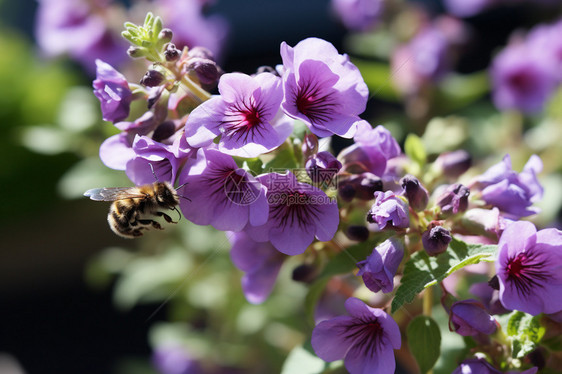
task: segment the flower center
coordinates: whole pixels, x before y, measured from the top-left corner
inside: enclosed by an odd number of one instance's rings
[[[533,89],[534,78],[525,72],[518,72],[518,73],[511,75],[508,80],[511,87],[522,92]]]
[[[310,196],[305,193],[296,191],[285,191],[280,193],[275,193],[269,198],[272,217],[278,220],[282,226],[292,225],[296,224],[301,227],[311,226],[312,222],[318,219],[318,207],[310,201]]]
[[[318,123],[325,122],[331,119],[331,115],[334,103],[332,102],[330,93],[322,95],[318,86],[310,82],[307,83],[299,87],[299,88],[295,101],[298,111],[305,115],[313,123]]]
[[[346,338],[352,340],[354,346],[355,346],[365,353],[365,355],[372,356],[375,354],[378,346],[384,333],[383,329],[379,322],[375,320],[368,321],[360,320],[360,319],[348,327]]]
[[[515,257],[509,260],[506,268],[507,272],[507,278],[520,294],[529,294],[538,287],[539,288],[543,287],[543,283],[548,280],[549,274],[543,270],[544,262],[537,259],[531,254],[520,253]]]
[[[242,101],[231,106],[226,114],[226,120],[222,122],[222,129],[223,135],[238,140],[242,140],[245,142],[253,140],[255,134],[261,132],[264,121],[264,115],[266,117],[265,108],[258,103],[249,103]]]

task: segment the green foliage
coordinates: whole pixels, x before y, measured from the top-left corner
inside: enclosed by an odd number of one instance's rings
[[[275,156],[265,163],[263,168],[264,172],[282,172],[285,170],[290,169],[297,168],[298,165],[293,147],[287,142],[284,142],[280,147],[278,151]]]
[[[122,36],[130,42],[134,46],[129,51],[129,55],[134,58],[144,57],[150,61],[155,62],[159,62],[163,61],[160,52],[164,44],[171,40],[171,36],[160,34],[163,29],[162,19],[158,16],[155,17],[151,12],[147,12],[143,26],[139,26],[130,22],[126,22],[124,26],[126,30],[122,32]]]
[[[492,245],[468,244],[457,239],[453,238],[447,251],[435,257],[429,257],[425,251],[421,251],[414,253],[405,265],[404,270],[404,276],[392,302],[392,313],[396,312],[404,303],[410,303],[416,295],[426,288],[434,285],[442,280],[454,272],[461,269],[466,266],[484,261],[494,261],[498,246]]]
[[[427,316],[416,316],[409,324],[407,330],[407,337],[409,350],[415,358],[422,373],[428,372],[435,364],[440,355],[441,335],[439,328],[435,320]]]
[[[505,330],[511,344],[512,358],[522,358],[534,350],[544,335],[546,329],[540,324],[540,320],[539,316],[534,316],[518,311],[514,311],[509,315],[509,319]]]
[[[422,142],[421,138],[411,132],[405,139],[404,150],[405,154],[414,162],[417,164],[418,170],[417,172],[413,172],[413,174],[418,174],[422,170],[425,165],[427,161],[427,153],[425,149],[424,143]]]

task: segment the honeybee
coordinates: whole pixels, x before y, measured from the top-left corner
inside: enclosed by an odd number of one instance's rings
[[[113,232],[122,237],[127,238],[134,238],[143,235],[143,230],[147,230],[151,228],[162,230],[163,228],[159,222],[155,221],[153,216],[162,217],[169,223],[177,223],[168,215],[160,210],[174,210],[179,213],[178,208],[180,196],[170,182],[163,182],[155,181],[157,182],[136,187],[120,187],[98,188],[91,189],[85,192],[84,195],[95,201],[112,201],[108,216],[108,223]]]

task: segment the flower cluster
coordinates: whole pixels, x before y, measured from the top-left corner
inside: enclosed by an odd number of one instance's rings
[[[163,180],[178,186],[181,212],[190,221],[226,232],[232,246],[230,259],[242,272],[242,289],[249,303],[263,303],[272,292],[280,271],[290,256],[300,256],[302,263],[293,274],[293,279],[326,286],[326,278],[340,271],[329,268],[343,253],[355,261],[354,281],[344,280],[349,288],[373,295],[412,292],[419,293],[457,270],[496,255],[496,279],[472,291],[476,299],[461,299],[442,283],[442,305],[449,315],[449,329],[487,346],[499,355],[504,351],[492,349],[491,341],[499,325],[494,315],[516,310],[534,315],[562,312],[562,303],[556,300],[562,284],[559,255],[562,250],[562,233],[556,229],[537,230],[533,224],[517,220],[538,213],[536,205],[544,192],[537,175],[543,170],[540,158],[533,154],[520,173],[513,171],[509,154],[477,177],[461,179],[470,166],[472,157],[466,151],[442,152],[431,162],[411,140],[403,151],[389,130],[360,119],[368,100],[368,88],[357,67],[328,41],[310,37],[292,47],[283,42],[280,47],[281,64],[274,69],[261,69],[256,74],[224,73],[209,51],[200,47],[179,49],[172,42],[173,32],[163,27],[160,19],[149,14],[143,26],[128,24],[124,35],[133,45],[128,52],[131,57],[143,57],[152,63],[138,85],[132,83],[108,63],[98,59],[94,92],[101,104],[102,116],[121,132],[102,143],[99,156],[108,167],[124,171],[137,186]],[[318,322],[312,333],[312,347],[318,356],[327,361],[343,360],[349,373],[393,373],[395,369],[394,350],[401,347],[400,327],[388,312],[385,296],[371,298],[376,307],[367,306],[353,291],[345,293],[348,316],[336,315]],[[442,30],[429,28],[410,43],[410,54],[423,81],[438,80],[447,69],[445,54],[452,42]],[[337,136],[354,140],[337,154],[321,148]],[[487,361],[469,360],[459,365],[459,372],[481,367],[496,372]],[[218,94],[211,95],[207,89],[216,85]],[[412,284],[416,276],[427,285]],[[138,110],[136,103],[145,103],[147,109]],[[422,296],[431,300],[430,290]]]

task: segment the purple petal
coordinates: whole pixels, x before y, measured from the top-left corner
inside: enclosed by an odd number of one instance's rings
[[[345,338],[347,330],[347,326],[353,322],[352,318],[348,316],[339,316],[334,318],[320,322],[314,329],[312,333],[311,344],[318,357],[328,362],[343,359],[347,352],[350,348],[353,341]]]
[[[114,135],[105,140],[100,147],[100,151],[99,153],[101,161],[110,168],[118,170],[125,170],[127,162],[134,158],[136,155],[129,142],[126,134],[122,133],[120,134]]]
[[[366,352],[365,348],[355,344],[346,354],[344,362],[346,368],[350,374],[370,374],[374,373],[381,374],[394,374],[396,365],[394,353],[392,347],[384,346],[374,351],[370,350]]]

